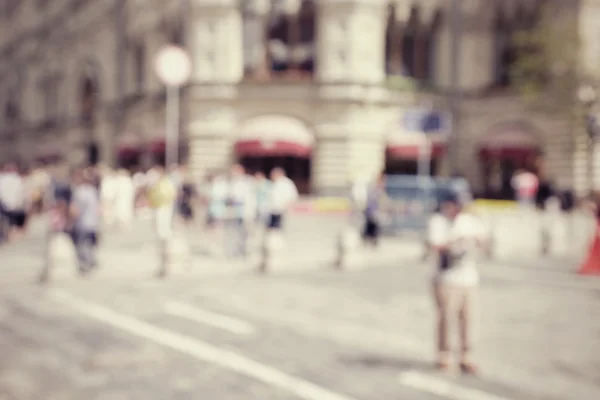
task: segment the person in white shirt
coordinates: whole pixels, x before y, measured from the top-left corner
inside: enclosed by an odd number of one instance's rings
[[[220,173],[208,177],[205,193],[207,207],[206,226],[209,228],[213,228],[225,218],[226,210],[226,203],[228,191],[228,183],[226,178]]]
[[[0,192],[0,200],[8,228],[8,240],[12,239],[23,231],[26,222],[27,198],[27,192],[24,180],[15,165],[9,165],[6,169],[1,183]]]
[[[121,226],[126,228],[130,227],[133,219],[135,202],[135,187],[128,171],[124,169],[120,170],[115,178],[116,191],[115,196],[115,215],[116,219]]]
[[[8,227],[8,217],[2,201],[2,193],[5,189],[3,188],[4,184],[4,180],[7,175],[6,168],[3,164],[0,168],[0,245],[6,238]]]
[[[100,193],[103,217],[106,224],[111,225],[115,222],[116,216],[116,201],[118,190],[117,174],[112,169],[107,169],[102,173]]]
[[[251,178],[245,174],[244,168],[241,165],[237,164],[232,167],[230,174],[227,197],[226,201],[227,209],[226,232],[225,237],[226,255],[233,257],[242,257],[246,255],[247,249],[248,223],[254,219],[256,203]]]
[[[477,248],[485,243],[485,229],[476,216],[462,211],[458,196],[452,194],[442,201],[440,212],[432,216],[429,227],[429,242],[433,250],[437,252],[437,268],[433,279],[435,296],[438,312],[438,325],[437,329],[438,337],[437,348],[438,352],[437,367],[446,370],[449,366],[450,347],[449,338],[449,328],[451,320],[458,317],[461,347],[460,366],[463,373],[475,374],[477,370],[470,357],[474,339],[474,330],[477,323],[477,316],[479,276],[476,266]]]
[[[282,220],[284,215],[289,209],[294,202],[296,202],[299,196],[298,191],[293,181],[287,177],[283,169],[281,168],[274,168],[271,172],[271,177],[272,183],[269,197],[268,208],[269,214],[268,229],[273,230],[278,230],[282,228]]]

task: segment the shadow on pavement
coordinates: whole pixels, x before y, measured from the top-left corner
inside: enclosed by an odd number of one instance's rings
[[[417,370],[423,372],[431,372],[435,371],[434,364],[423,360],[403,358],[382,355],[370,354],[361,355],[343,356],[337,361],[348,366],[355,366],[361,368],[388,369],[393,369],[399,372],[410,370]]]

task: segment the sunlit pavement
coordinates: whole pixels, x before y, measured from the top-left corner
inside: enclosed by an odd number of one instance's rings
[[[163,282],[152,277],[152,242],[140,225],[128,233],[115,233],[105,239],[102,270],[86,279],[77,279],[65,268],[47,288],[33,284],[41,245],[33,240],[0,250],[2,286],[0,297],[0,399],[300,399],[315,400],[424,399],[477,400],[568,399],[600,399],[600,319],[600,280],[574,275],[576,259],[527,257],[481,263],[483,279],[481,290],[482,326],[477,355],[483,372],[479,380],[431,371],[433,352],[433,309],[429,284],[431,265],[407,258],[376,258],[364,267],[335,272],[327,264],[278,270],[262,277],[246,265],[215,265],[179,271]],[[331,221],[318,231],[322,242],[332,240],[343,223]],[[304,225],[308,232],[317,220],[290,221],[300,236]],[[318,239],[309,236],[296,252],[319,246]]]

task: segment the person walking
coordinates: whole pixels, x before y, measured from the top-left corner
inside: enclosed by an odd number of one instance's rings
[[[57,240],[62,239],[58,244],[60,246],[66,244],[71,247],[73,237],[73,233],[70,229],[71,216],[68,204],[64,198],[59,199],[52,204],[46,203],[46,211],[48,218],[48,230],[46,235],[44,261],[41,273],[38,279],[39,283],[45,283],[49,280],[51,271],[53,269],[57,251]]]
[[[479,276],[476,266],[476,252],[478,247],[485,245],[485,231],[482,225],[475,216],[463,211],[457,195],[449,193],[441,202],[440,212],[433,215],[430,221],[429,230],[429,242],[432,248],[437,254],[437,267],[433,280],[434,297],[437,308],[437,368],[444,370],[448,369],[450,365],[450,347],[449,332],[452,320],[458,317],[458,322],[460,337],[460,368],[463,373],[470,374],[477,374],[477,368],[472,359],[472,349],[474,344],[475,332],[478,322],[478,296]]]
[[[8,232],[8,215],[3,202],[3,194],[6,190],[4,182],[7,175],[6,166],[2,165],[0,168],[0,245],[4,243],[7,238]]]
[[[113,225],[116,220],[116,199],[118,195],[118,178],[116,172],[108,168],[105,168],[102,174],[100,191],[102,211],[104,221],[108,226]]]
[[[150,187],[149,194],[149,199],[154,211],[154,224],[159,244],[161,263],[159,271],[159,276],[164,277],[167,273],[168,265],[169,261],[168,257],[169,245],[173,237],[173,223],[177,193],[176,188],[172,180],[161,166],[157,166],[154,170],[156,174],[156,182]]]
[[[73,239],[79,264],[79,269],[80,273],[85,274],[89,272],[97,266],[96,250],[98,245],[98,238],[101,221],[101,208],[100,197],[97,189],[94,185],[93,176],[82,171],[75,172],[73,181],[74,185],[73,196],[71,206],[71,214],[74,220],[73,229]]]
[[[116,220],[122,228],[130,228],[134,217],[135,199],[135,188],[131,177],[128,171],[124,169],[120,169],[115,177],[115,188],[114,205],[115,209],[114,211]]]
[[[268,180],[263,172],[256,172],[254,175],[254,187],[256,198],[256,218],[258,222],[266,223],[266,220],[268,216],[269,195],[271,188],[271,182]]]
[[[2,178],[0,192],[0,200],[8,228],[7,239],[10,241],[21,235],[25,227],[28,204],[27,192],[24,180],[15,164],[8,165]]]
[[[231,169],[229,179],[228,191],[226,203],[227,207],[225,238],[225,252],[227,257],[245,257],[247,254],[248,224],[249,220],[248,216],[249,210],[253,210],[256,205],[256,201],[252,198],[253,192],[250,178],[246,175],[243,167],[236,163]]]
[[[379,241],[380,227],[380,223],[382,210],[386,196],[385,189],[385,176],[381,175],[374,184],[367,188],[365,213],[363,237],[364,243],[374,248],[377,247]]]
[[[271,186],[268,209],[269,215],[267,226],[268,230],[282,230],[285,213],[287,212],[294,202],[298,201],[299,194],[295,184],[291,179],[287,177],[285,171],[281,168],[274,168],[271,172]]]

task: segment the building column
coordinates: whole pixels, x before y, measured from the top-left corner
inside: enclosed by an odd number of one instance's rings
[[[383,171],[384,165],[385,143],[382,134],[385,119],[377,117],[376,106],[351,106],[347,104],[339,104],[335,106],[323,107],[317,118],[319,122],[316,124],[317,138],[312,165],[312,188],[315,193],[335,195],[346,194],[350,183],[358,178],[374,179]]]
[[[385,33],[387,22],[387,2],[383,0],[339,0],[334,2],[318,1],[317,35],[319,39],[317,43],[317,79],[323,83],[341,82],[371,84],[382,84],[385,78]]]
[[[461,31],[461,51],[459,63],[460,85],[464,91],[475,91],[485,88],[494,82],[495,39],[489,15],[465,15]],[[445,89],[452,88],[451,68],[454,55],[452,51],[452,22],[447,15],[434,35],[435,47],[435,53],[433,57],[433,77],[435,86]]]
[[[213,98],[210,102],[192,103],[190,108],[194,111],[192,121],[187,127],[189,152],[188,157],[188,164],[190,171],[195,178],[202,179],[208,174],[227,168],[233,160],[232,148],[235,143],[237,124],[236,111],[227,100],[221,101],[217,104]]]
[[[226,168],[232,161],[232,146],[235,141],[235,133],[237,126],[237,118],[235,104],[237,97],[237,85],[243,77],[244,68],[243,49],[242,16],[237,0],[206,0],[192,1],[188,36],[193,67],[191,81],[192,85],[187,94],[187,102],[189,121],[187,128],[189,150],[188,161],[191,172],[196,178],[202,178],[209,172]]]
[[[346,194],[350,183],[359,174],[371,177],[381,172],[383,161],[383,145],[379,120],[373,117],[373,106],[361,91],[365,85],[382,85],[385,79],[385,34],[387,23],[387,0],[339,0],[334,2],[318,2],[317,78],[319,82],[319,99],[315,109],[316,142],[312,165],[312,190],[319,194]]]

